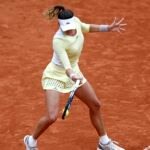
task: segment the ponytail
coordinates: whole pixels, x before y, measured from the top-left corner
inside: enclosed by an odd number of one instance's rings
[[[50,8],[43,13],[43,15],[47,18],[51,20],[52,19],[55,17],[58,17],[59,13],[65,10],[64,6],[58,5],[57,5],[52,8]]]

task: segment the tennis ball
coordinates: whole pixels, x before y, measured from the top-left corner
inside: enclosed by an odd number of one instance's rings
[[[67,118],[69,114],[69,110],[67,110],[66,112],[66,116]],[[64,112],[65,109],[64,108],[62,112]]]

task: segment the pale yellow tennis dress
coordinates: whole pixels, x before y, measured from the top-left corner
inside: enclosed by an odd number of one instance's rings
[[[74,83],[66,74],[66,69],[68,68],[72,68],[74,71],[75,72],[79,74],[83,77],[83,81],[82,83],[83,85],[86,81],[86,79],[81,72],[78,65],[79,58],[83,48],[84,40],[83,32],[89,32],[90,25],[82,22],[76,17],[74,17],[76,25],[76,28],[77,32],[75,36],[71,36],[65,35],[59,28],[58,30],[54,36],[53,39],[53,56],[51,62],[48,64],[43,73],[42,80],[42,86],[44,90],[48,90],[49,89],[58,91],[62,93],[67,93],[71,91],[73,87]]]

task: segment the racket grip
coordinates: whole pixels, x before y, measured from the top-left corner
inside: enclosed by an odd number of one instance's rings
[[[80,83],[80,80],[77,80],[75,84],[75,87],[78,87]]]

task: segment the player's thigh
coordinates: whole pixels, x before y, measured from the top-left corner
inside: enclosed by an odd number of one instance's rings
[[[58,113],[59,109],[60,93],[58,91],[52,90],[46,90],[45,93],[46,105],[49,116],[50,115],[55,117]]]
[[[87,81],[86,83],[79,88],[77,89],[79,90],[77,90],[75,95],[82,101],[90,108],[96,109],[95,108],[99,109],[100,107],[100,102],[94,90],[89,82]]]

